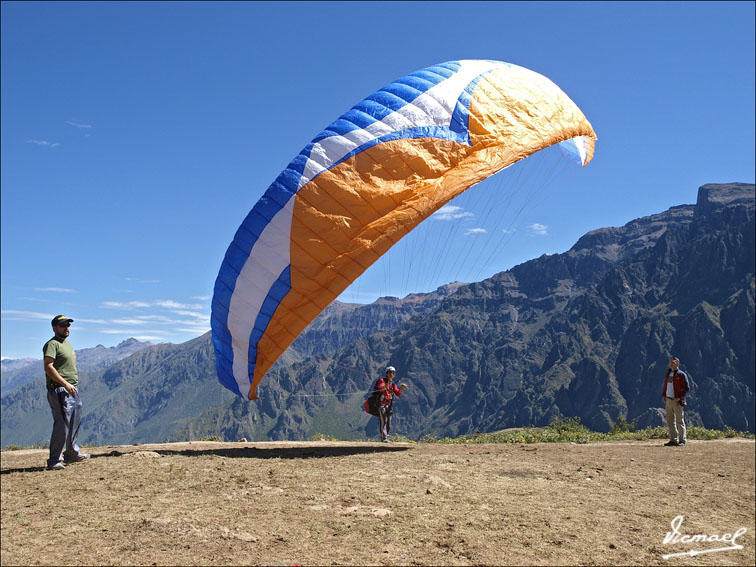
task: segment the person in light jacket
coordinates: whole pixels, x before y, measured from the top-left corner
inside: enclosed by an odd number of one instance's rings
[[[669,369],[666,371],[662,399],[666,406],[666,418],[670,439],[664,446],[684,446],[686,442],[686,427],[684,419],[684,408],[687,403],[685,398],[690,389],[690,382],[687,374],[679,369],[680,361],[678,357],[671,357],[669,363]]]

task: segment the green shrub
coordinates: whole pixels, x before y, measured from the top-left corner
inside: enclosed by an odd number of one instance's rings
[[[611,434],[617,434],[634,432],[636,429],[636,423],[634,422],[628,423],[624,417],[620,416],[616,419],[618,420],[612,424],[612,429]]]
[[[548,426],[551,429],[561,434],[568,433],[587,433],[591,431],[588,428],[582,424],[580,417],[573,417],[569,418],[565,417],[566,418],[558,418],[552,421]]]
[[[668,429],[664,426],[649,426],[637,432],[639,440],[648,439],[663,439],[667,438],[669,434]]]
[[[427,434],[419,441],[425,443],[466,444],[493,443],[516,443],[520,444],[541,443],[566,443],[585,444],[593,442],[608,441],[663,439],[668,438],[668,431],[665,426],[647,427],[637,431],[635,422],[628,422],[621,417],[613,424],[611,432],[603,433],[592,431],[582,424],[579,417],[554,419],[547,427],[526,427],[490,433],[477,432],[473,434],[459,437],[438,439]],[[735,437],[755,438],[754,434],[747,432],[738,432],[727,426],[724,431],[705,429],[707,428],[692,426],[687,429],[689,439],[705,440]]]
[[[687,439],[706,440],[710,440],[722,438],[724,437],[724,433],[719,430],[712,430],[697,426],[688,426],[687,429]]]
[[[315,433],[315,434],[311,436],[310,440],[315,441],[338,441],[341,440],[332,435],[328,435],[320,433]]]

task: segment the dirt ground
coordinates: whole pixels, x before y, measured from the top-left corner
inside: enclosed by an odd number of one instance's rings
[[[6,451],[1,454],[1,565],[668,565],[754,565],[755,447],[753,440],[733,439],[717,441],[690,441],[685,448],[664,448],[661,441],[576,444],[491,445],[389,444],[354,442],[188,443],[91,448],[92,460],[69,466],[63,471],[45,471],[45,450]],[[705,535],[710,541],[663,543],[676,517],[683,516],[677,532],[682,535]],[[746,528],[733,542],[743,549],[711,551],[732,546],[729,535]],[[694,550],[708,553],[678,555]]]

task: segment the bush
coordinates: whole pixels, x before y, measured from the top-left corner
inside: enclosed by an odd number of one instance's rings
[[[565,418],[558,418],[552,421],[548,426],[551,429],[561,434],[566,433],[589,433],[590,431],[587,427],[582,424],[580,417]]]
[[[705,440],[709,440],[718,439],[724,437],[724,433],[719,430],[712,430],[697,426],[688,426],[687,429],[687,439]]]
[[[668,429],[664,426],[649,426],[635,433],[639,436],[636,438],[640,440],[647,439],[664,439],[669,437]]]
[[[628,423],[625,418],[621,416],[619,416],[616,422],[613,423],[612,426],[611,434],[629,433],[635,431],[637,427],[635,422]]]
[[[316,433],[310,437],[310,440],[315,441],[340,441],[340,439],[332,435],[328,435],[320,433]]]

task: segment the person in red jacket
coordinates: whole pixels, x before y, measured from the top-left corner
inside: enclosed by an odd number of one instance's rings
[[[677,357],[670,357],[669,368],[666,373],[662,398],[666,406],[666,418],[670,439],[664,446],[682,446],[686,444],[686,427],[684,419],[684,408],[686,404],[685,397],[690,390],[690,382],[687,374],[679,369],[680,361]]]
[[[380,423],[381,442],[390,442],[390,434],[393,402],[394,396],[401,397],[403,392],[407,387],[406,383],[398,386],[393,382],[396,372],[394,366],[388,366],[385,371],[385,376],[379,379],[374,388],[378,393],[378,411]]]

